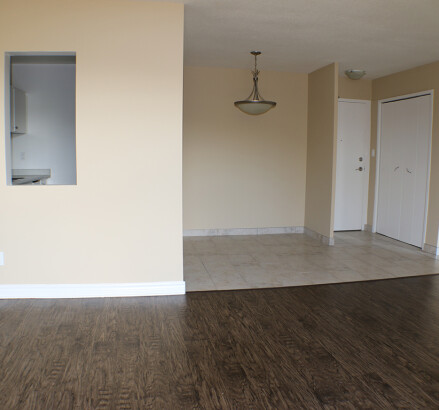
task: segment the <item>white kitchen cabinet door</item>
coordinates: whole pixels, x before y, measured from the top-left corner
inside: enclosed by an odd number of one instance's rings
[[[11,90],[11,132],[19,134],[26,133],[27,131],[27,111],[26,94],[22,90],[12,87]]]
[[[422,248],[424,235],[426,202],[428,187],[428,171],[431,124],[431,95],[386,102],[381,105],[380,157],[377,217],[377,232]]]

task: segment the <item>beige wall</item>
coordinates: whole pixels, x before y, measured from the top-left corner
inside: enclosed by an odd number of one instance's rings
[[[77,55],[77,186],[7,186],[5,170],[4,81],[0,81],[0,125],[2,141],[0,145],[0,196],[2,200],[0,219],[0,251],[4,251],[5,265],[0,268],[0,283],[76,283],[174,281],[182,280],[182,216],[181,161],[183,14],[183,5],[123,0],[2,0],[0,19],[0,78],[4,78],[3,54],[9,51],[76,51]]]
[[[260,75],[260,86],[263,98],[276,100],[278,106],[262,116],[248,116],[234,107],[233,102],[248,97],[252,86],[250,70],[212,68],[184,67],[184,130],[183,169],[184,229],[245,228],[295,226],[303,226],[304,220],[307,117],[307,74],[262,71]]]
[[[372,80],[368,79],[352,80],[344,76],[340,76],[338,81],[338,96],[341,98],[351,99],[370,100],[372,99]]]
[[[308,87],[308,131],[306,181],[305,223],[306,227],[329,238],[333,237],[334,202],[335,196],[335,163],[338,108],[338,64],[334,63],[309,74]]]
[[[436,62],[374,80],[372,84],[372,97],[375,102],[372,106],[372,130],[371,147],[376,149],[377,100],[433,89],[436,96],[439,94],[439,62]],[[439,114],[437,98],[434,99],[433,122],[433,129],[431,159],[430,190],[428,209],[427,224],[426,243],[433,246],[438,246],[439,212]],[[375,181],[375,160],[371,165],[368,223],[372,224]]]

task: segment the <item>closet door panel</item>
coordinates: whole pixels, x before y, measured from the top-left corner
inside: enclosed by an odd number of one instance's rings
[[[415,184],[416,180],[415,176],[417,143],[418,137],[418,98],[412,99],[399,101],[391,104],[398,104],[400,109],[400,122],[403,127],[400,134],[401,158],[400,158],[402,178],[402,200],[401,204],[400,235],[395,238],[404,242],[412,244],[413,240],[413,223],[415,210],[416,194]]]
[[[413,174],[406,174],[414,177],[414,208],[412,224],[412,238],[410,243],[416,246],[422,247],[424,238],[425,214],[427,193],[428,191],[428,174],[429,152],[431,128],[431,110],[432,96],[418,97],[418,112],[416,148],[414,152],[415,163],[413,165],[413,170],[410,169],[411,164],[407,167]]]
[[[399,143],[399,136],[401,132],[400,122],[398,120],[400,115],[398,107],[391,104],[383,104],[382,109],[381,134],[380,151],[380,178],[378,200],[378,207],[377,232],[394,238],[399,237],[400,221],[401,217],[402,183],[403,177],[400,160],[401,154],[401,146]]]

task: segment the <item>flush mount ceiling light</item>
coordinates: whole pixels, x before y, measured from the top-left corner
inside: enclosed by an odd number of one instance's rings
[[[253,72],[252,70],[253,78],[253,89],[249,97],[245,100],[235,101],[234,104],[235,106],[245,113],[252,115],[259,115],[265,113],[272,108],[276,107],[276,102],[264,100],[260,94],[258,88],[258,78],[259,70],[257,70],[257,56],[262,53],[258,51],[252,51],[251,53],[255,59],[255,64]]]
[[[354,69],[350,69],[345,71],[345,74],[349,79],[354,80],[358,80],[362,78],[366,73],[366,71],[362,70]]]

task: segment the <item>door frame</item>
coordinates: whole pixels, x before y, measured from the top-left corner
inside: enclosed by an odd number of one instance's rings
[[[392,97],[378,100],[377,123],[377,134],[376,157],[375,191],[374,198],[373,223],[372,228],[372,232],[376,233],[378,204],[378,198],[380,178],[380,161],[381,139],[382,104],[384,103],[430,95],[430,130],[428,138],[427,178],[426,195],[424,214],[423,239],[422,240],[422,249],[424,249],[428,214],[428,208],[430,185],[431,155],[433,124],[434,94],[434,89],[424,91]]]
[[[338,103],[342,102],[351,103],[360,103],[364,104],[368,107],[369,113],[369,120],[367,124],[368,128],[367,136],[367,141],[365,141],[365,145],[366,149],[365,153],[366,157],[364,163],[364,168],[368,171],[365,172],[363,177],[365,180],[363,184],[362,201],[362,213],[361,230],[365,230],[365,226],[367,223],[368,199],[369,184],[370,172],[370,154],[371,114],[371,101],[369,100],[356,99],[338,98]],[[335,183],[335,190],[336,188],[337,180],[337,176],[336,174]],[[338,133],[337,138],[338,140]]]

